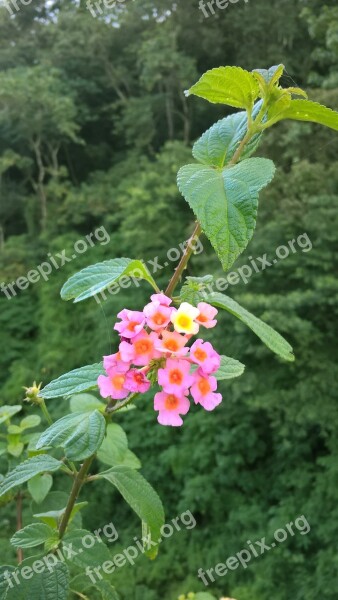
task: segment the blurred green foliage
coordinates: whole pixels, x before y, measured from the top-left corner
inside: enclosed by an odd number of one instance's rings
[[[118,255],[170,263],[153,274],[162,288],[176,264],[168,261],[167,252],[189,237],[193,217],[176,189],[176,171],[191,158],[190,145],[215,119],[229,113],[224,109],[181,94],[205,69],[231,63],[248,69],[263,68],[282,62],[287,66],[283,84],[305,86],[311,98],[338,110],[338,14],[335,0],[276,0],[239,3],[204,20],[197,1],[141,0],[126,2],[95,19],[83,4],[62,0],[52,4],[36,0],[11,17],[3,6],[0,13],[0,282],[10,283],[63,250],[71,257],[76,242],[103,225],[110,236],[109,244],[96,243],[85,252],[9,300],[1,291],[1,404],[20,404],[24,385],[49,380],[73,368],[98,361],[101,355],[110,352],[117,340],[112,328],[116,313],[125,305],[135,309],[142,305],[150,289],[144,281],[139,288],[123,290],[99,306],[93,299],[78,306],[60,301],[59,290],[69,276],[84,266]],[[269,131],[259,154],[274,159],[279,169],[276,179],[262,196],[256,235],[235,268],[265,253],[273,260],[276,248],[306,232],[313,246],[311,251],[298,250],[276,264],[227,290],[229,294],[285,335],[295,348],[296,364],[285,364],[271,355],[247,329],[228,315],[222,315],[212,337],[216,348],[248,365],[241,382],[222,384],[224,402],[213,414],[194,410],[181,431],[158,427],[150,395],[139,403],[139,409],[121,416],[132,449],[141,458],[145,475],[157,489],[165,505],[168,520],[190,509],[198,522],[195,530],[178,532],[164,544],[156,562],[141,558],[134,567],[120,569],[115,582],[124,600],[168,600],[204,587],[197,577],[198,568],[208,569],[244,548],[248,540],[259,540],[303,514],[312,526],[308,536],[296,535],[244,568],[233,571],[210,586],[211,594],[245,600],[337,600],[338,583],[338,494],[337,315],[338,311],[337,256],[338,139],[336,133],[316,126],[286,122]],[[121,536],[113,550],[130,545],[140,533],[132,513],[104,482],[86,490],[96,508],[83,512],[86,529],[95,529],[113,520]],[[192,259],[187,274],[224,276],[204,237],[205,252]],[[8,507],[1,509],[0,555],[4,563],[15,559],[7,541],[15,529],[15,515]],[[63,401],[49,402],[50,413],[59,417],[69,409]]]

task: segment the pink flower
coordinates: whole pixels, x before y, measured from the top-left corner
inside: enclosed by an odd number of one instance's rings
[[[198,323],[206,328],[213,328],[218,322],[213,318],[218,314],[218,310],[209,304],[204,302],[199,302],[198,307],[200,313],[196,320]]]
[[[126,375],[125,386],[130,392],[134,393],[138,392],[139,393],[144,393],[148,391],[150,387],[151,383],[146,377],[144,373],[140,370],[132,369]]]
[[[153,301],[145,306],[143,311],[146,318],[146,322],[149,327],[154,331],[158,331],[164,328],[169,324],[172,312],[173,309],[160,303],[159,301]]]
[[[115,369],[121,373],[124,373],[128,371],[130,367],[130,363],[129,358],[126,362],[122,360],[121,354],[122,353],[118,352],[116,353],[108,356],[104,356],[103,359],[103,363],[104,367],[108,374],[111,369]]]
[[[133,338],[142,330],[145,323],[145,317],[143,313],[138,311],[132,311],[127,309],[123,309],[117,316],[121,319],[121,322],[114,325],[114,329],[118,331],[122,337],[127,338]]]
[[[185,393],[192,384],[194,380],[190,373],[190,364],[187,360],[177,359],[169,359],[166,362],[165,368],[159,369],[158,372],[158,382],[168,394],[176,394],[181,395]]]
[[[144,330],[141,332],[131,340],[131,344],[133,349],[133,357],[132,362],[137,366],[148,366],[152,359],[160,358],[160,353],[156,350],[155,345],[158,340],[158,336],[154,331],[149,334]],[[122,342],[120,346],[121,355],[124,361],[125,360],[126,342]]]
[[[126,398],[129,394],[129,390],[125,387],[126,375],[115,370],[111,367],[108,377],[101,375],[99,376],[97,381],[99,388],[101,396],[104,398],[110,397],[114,399],[122,399]]]
[[[120,343],[119,348],[119,354],[124,364],[128,364],[130,365],[132,363],[135,356],[135,353],[133,345],[130,342],[124,341]]]
[[[157,419],[160,424],[171,426],[182,426],[183,421],[180,415],[185,415],[189,411],[190,405],[188,398],[184,395],[178,395],[170,393],[167,393],[163,391],[156,394],[154,398],[154,408],[160,412]]]
[[[190,357],[192,361],[200,366],[202,370],[205,374],[210,374],[215,372],[219,369],[221,360],[220,356],[214,349],[210,343],[199,339],[195,341],[190,350]]]
[[[188,336],[182,335],[176,332],[172,332],[165,330],[161,333],[161,338],[156,345],[156,349],[162,353],[169,354],[174,354],[177,356],[182,356],[187,354],[188,350],[185,346],[189,339]]]
[[[196,404],[200,404],[208,411],[212,411],[215,407],[221,403],[222,399],[222,395],[219,393],[214,393],[217,388],[217,381],[215,377],[211,376],[205,376],[203,372],[199,369],[193,374],[195,382],[191,387],[191,394]]]
[[[154,302],[160,302],[158,303],[164,306],[171,306],[169,305],[173,302],[172,301],[169,297],[162,293],[157,293],[159,294],[154,294],[151,296],[151,300]]]

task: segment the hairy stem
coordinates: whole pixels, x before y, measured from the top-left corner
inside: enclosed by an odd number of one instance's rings
[[[61,521],[59,529],[59,535],[60,541],[64,535],[70,519],[71,515],[73,509],[79,494],[82,487],[85,482],[87,474],[95,456],[92,456],[85,460],[75,478],[71,492],[68,501],[66,509]]]
[[[41,408],[42,412],[46,419],[49,425],[53,425],[53,421],[50,414],[48,410],[45,402],[43,398],[39,398],[39,404]]]
[[[16,497],[16,531],[17,531],[21,530],[23,525],[22,516],[22,495],[19,491]],[[17,558],[18,564],[22,564],[21,563],[24,559],[23,553],[23,549],[18,547],[17,552]]]
[[[196,224],[193,233],[188,242],[179,264],[174,273],[166,289],[165,293],[168,297],[172,297],[173,292],[178,284],[183,272],[187,265],[192,254],[194,249],[193,242],[198,239],[201,234],[202,229],[198,221]]]

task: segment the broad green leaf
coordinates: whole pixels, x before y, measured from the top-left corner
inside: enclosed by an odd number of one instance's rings
[[[207,297],[206,301],[215,306],[226,310],[235,316],[248,326],[263,342],[267,347],[282,358],[289,361],[293,361],[294,357],[293,350],[290,344],[277,332],[271,327],[252,314],[231,298],[221,293],[212,293]]]
[[[13,488],[22,484],[33,478],[35,476],[40,473],[47,472],[53,472],[59,469],[63,463],[43,453],[42,455],[36,456],[25,461],[20,464],[6,476],[0,484],[0,497]]]
[[[94,396],[90,394],[82,393],[84,394],[77,394],[71,397],[70,402],[70,409],[72,413],[79,412],[87,412],[92,411],[96,409],[100,411],[100,412],[104,412],[106,405],[101,401]]]
[[[195,594],[194,600],[216,600],[214,596],[207,592],[199,592]],[[229,598],[228,600],[230,600]]]
[[[120,597],[117,592],[115,588],[108,582],[104,580],[100,581],[97,581],[95,585],[96,588],[100,591],[102,598],[102,600],[120,600]]]
[[[38,426],[41,422],[41,417],[38,415],[30,415],[21,420],[20,425],[20,426],[23,430],[33,428]]]
[[[128,277],[132,279],[143,279],[149,282],[156,291],[158,289],[155,282],[144,264],[140,261],[127,258],[118,258],[98,263],[88,267],[73,275],[63,286],[61,290],[61,295],[62,299],[67,300],[74,299],[74,302],[78,302],[93,296],[105,290],[118,281],[122,277]]]
[[[221,67],[210,70],[203,74],[199,81],[186,92],[186,95],[193,94],[203,98],[213,103],[222,103],[237,108],[251,109],[255,100],[259,97],[259,86],[253,74],[239,67],[229,67]]]
[[[98,535],[97,538],[92,532],[82,529],[76,529],[64,535],[64,541],[66,545],[72,544],[72,549],[77,553],[69,558],[69,563],[84,569],[88,566],[93,567],[100,565],[112,558],[108,548]],[[66,555],[66,561],[67,559],[67,553]]]
[[[48,447],[62,447],[68,459],[80,461],[92,456],[97,451],[101,444],[105,435],[106,423],[105,419],[101,413],[96,410],[94,412],[88,413],[73,413],[61,418],[48,428],[41,436],[36,445],[37,449]]]
[[[37,475],[28,481],[28,489],[34,501],[39,504],[44,500],[51,488],[53,483],[53,479],[51,475],[47,473]]]
[[[239,144],[247,133],[247,112],[240,112],[231,115],[217,122],[204,133],[194,145],[192,152],[194,157],[197,161],[207,165],[218,167],[222,167],[230,161],[234,154]],[[241,160],[249,157],[257,148],[261,139],[262,133],[256,133],[252,138],[245,148],[241,156]],[[256,117],[261,107],[262,101],[257,102],[253,111],[253,117]]]
[[[200,165],[187,165],[181,168],[178,174],[178,187],[192,209],[221,261],[224,270],[228,270],[237,258],[246,247],[252,236],[255,228],[258,203],[258,192],[272,180],[275,170],[273,161],[262,158],[249,158],[234,166],[218,170]]]
[[[83,572],[73,578],[70,585],[71,589],[83,593],[86,597],[91,598],[89,591],[94,589],[100,591],[101,596],[102,600],[120,600],[120,597],[117,593],[115,589],[110,582],[104,579],[101,580],[97,579],[94,585],[91,581],[89,577],[83,578]],[[95,594],[95,599],[97,596]]]
[[[239,376],[243,374],[245,367],[242,363],[237,360],[223,355],[221,358],[221,364],[219,370],[215,374],[216,380],[222,380],[234,378]]]
[[[52,510],[45,512],[38,513],[33,515],[33,517],[38,519],[47,525],[53,528],[57,528],[59,525],[66,510],[65,506],[62,510]],[[75,504],[71,512],[69,519],[69,524],[72,522],[80,510],[88,505],[88,502],[84,501]]]
[[[214,279],[212,275],[206,275],[202,277],[197,277],[187,276],[182,287],[180,291],[180,302],[187,302],[195,306],[200,302],[204,300],[204,291],[207,285],[211,285]]]
[[[18,458],[22,453],[24,449],[24,444],[19,440],[21,439],[14,439],[12,438],[17,436],[13,436],[9,435],[8,438],[9,442],[7,447],[7,451],[10,455],[15,457]]]
[[[13,546],[17,548],[30,548],[44,544],[46,541],[51,539],[55,542],[57,541],[58,537],[56,530],[43,523],[33,523],[16,532],[12,537],[10,541]]]
[[[0,407],[0,424],[4,422],[8,419],[12,417],[23,409],[21,405],[17,405],[11,406],[5,405]]]
[[[100,478],[104,478],[115,486],[119,491],[125,500],[137,514],[141,520],[146,523],[150,533],[151,539],[155,542],[159,542],[161,535],[161,528],[164,523],[164,510],[160,498],[151,486],[138,471],[122,466],[117,466],[99,474]],[[154,546],[146,552],[151,558],[155,558],[158,550],[158,546]]]
[[[128,449],[121,463],[122,466],[124,466],[128,467],[132,469],[140,469],[142,465],[139,459],[133,452]]]
[[[256,69],[252,72],[254,76],[259,76],[263,79],[266,84],[270,84],[272,86],[277,83],[283,74],[285,68],[286,67],[282,64],[272,66],[268,69]]]
[[[311,122],[317,123],[328,127],[335,130],[338,130],[338,112],[335,111],[318,103],[307,100],[301,100],[292,100],[288,108],[280,113],[280,114],[273,117],[274,123],[283,119],[288,119]]]
[[[100,375],[105,373],[101,362],[96,364],[88,365],[71,371],[62,375],[45,386],[40,392],[40,396],[46,399],[72,395],[84,391],[97,387],[97,380]]]
[[[10,583],[9,585],[8,579],[4,575],[8,573],[9,575],[14,572],[15,572],[15,567],[14,567],[10,565],[2,565],[4,566],[0,566],[0,600],[6,600],[7,593]]]
[[[122,463],[127,452],[128,448],[128,442],[126,434],[120,425],[112,423],[107,426],[106,435],[97,454],[98,459],[105,464],[113,466]]]
[[[18,572],[19,586],[13,578],[13,587],[9,587],[5,599],[8,600],[67,600],[69,592],[69,573],[67,565],[58,561],[51,570],[45,568],[39,573],[32,569],[32,577],[24,579],[21,575],[21,570],[26,567],[31,567],[38,560],[41,568],[41,556],[28,558],[21,563]]]

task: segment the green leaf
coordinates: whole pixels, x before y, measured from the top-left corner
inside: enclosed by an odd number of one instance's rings
[[[21,420],[20,425],[20,426],[23,430],[33,428],[38,426],[41,422],[41,417],[38,415],[30,415]]]
[[[231,115],[217,122],[204,133],[194,145],[192,152],[195,159],[204,164],[221,168],[230,161],[238,147],[239,144],[245,136],[247,132],[247,113],[242,111]],[[257,133],[252,138],[245,148],[241,156],[241,160],[249,157],[257,148],[263,133]],[[257,115],[262,105],[262,100],[256,103],[252,115],[254,119]]]
[[[122,466],[117,466],[99,474],[99,477],[105,479],[114,485],[119,491],[125,500],[137,514],[142,521],[144,521],[149,529],[151,540],[155,542],[159,542],[161,535],[161,528],[164,523],[164,510],[160,498],[151,486],[138,471]],[[158,550],[158,546],[154,546],[146,552],[151,558],[155,558]]]
[[[14,585],[8,588],[7,595],[5,596],[6,600],[67,600],[69,591],[69,572],[66,564],[58,562],[54,565],[52,570],[45,569],[40,573],[32,571],[33,575],[30,579],[24,579],[19,572],[25,567],[32,567],[36,559],[41,563],[40,557],[32,557],[22,562],[17,573],[20,584],[16,584],[14,578],[12,581]]]
[[[42,454],[29,459],[20,464],[12,471],[8,474],[0,484],[0,497],[13,488],[22,484],[31,479],[39,473],[48,472],[53,472],[59,469],[63,464],[63,463],[46,454]]]
[[[278,82],[283,74],[285,67],[282,63],[271,67],[268,69],[256,69],[253,71],[253,75],[257,75],[262,77],[266,84],[270,84],[272,86]]]
[[[43,523],[33,523],[16,532],[12,537],[10,541],[13,546],[17,548],[30,548],[44,544],[48,540],[53,539],[56,543],[58,536],[56,530]]]
[[[22,406],[21,405],[17,405],[11,406],[5,405],[0,407],[0,424],[4,422],[22,410]]]
[[[272,121],[276,122],[285,119],[313,122],[323,125],[335,130],[338,130],[338,112],[335,111],[318,103],[307,100],[301,100],[292,100],[288,108],[275,116]]]
[[[103,580],[101,581],[97,581],[95,585],[96,589],[97,589],[101,592],[102,600],[120,600],[120,596],[118,594],[116,590],[109,582]]]
[[[98,459],[105,464],[113,466],[122,463],[128,449],[128,442],[126,434],[120,425],[112,423],[107,426],[106,435],[97,454]]]
[[[221,358],[221,364],[219,370],[215,374],[216,380],[222,380],[234,378],[239,376],[243,374],[245,367],[242,363],[237,360],[223,355]]]
[[[199,302],[203,301],[205,296],[204,291],[206,287],[212,283],[214,279],[212,275],[206,275],[202,277],[197,277],[187,276],[181,289],[179,297],[181,302],[187,302],[193,305],[193,306],[197,306]]]
[[[40,391],[39,395],[44,398],[47,399],[65,396],[68,396],[97,387],[97,380],[100,375],[105,373],[101,362],[96,364],[88,365],[71,371],[62,375],[48,384]]]
[[[72,413],[79,412],[87,412],[92,411],[96,409],[101,412],[105,412],[106,405],[94,396],[90,394],[82,393],[84,394],[78,394],[71,397],[70,402],[70,409]]]
[[[33,517],[38,519],[49,526],[57,529],[59,525],[66,510],[65,506],[62,510],[52,510],[45,512],[38,513],[33,515]],[[84,501],[75,504],[71,512],[69,519],[69,525],[73,521],[75,517],[80,510],[88,505],[88,502]]]
[[[9,436],[9,442],[7,448],[8,453],[12,456],[16,457],[17,458],[21,455],[24,449],[24,444],[19,440],[11,439],[15,436]]]
[[[99,537],[97,537],[89,531],[82,529],[77,529],[67,533],[64,537],[64,541],[66,545],[72,544],[72,549],[78,554],[72,555],[69,559],[69,564],[72,564],[84,569],[88,566],[93,567],[100,565],[107,561],[111,560],[111,556],[107,547]],[[85,545],[83,543],[84,538],[88,538]]]
[[[0,566],[0,600],[6,600],[7,592],[9,587],[9,583],[5,575],[7,573],[11,574],[11,573],[15,572],[15,567],[14,567],[10,565],[2,565],[4,566]]]
[[[258,203],[258,192],[272,180],[275,170],[273,161],[262,158],[249,158],[234,166],[218,170],[200,165],[187,165],[181,168],[178,174],[178,187],[192,209],[221,261],[224,270],[228,270],[237,258],[246,247],[252,236],[255,228]]]
[[[186,95],[194,94],[207,100],[213,103],[222,103],[237,108],[251,109],[255,100],[259,97],[259,86],[253,74],[239,67],[231,67],[221,67],[210,70],[203,74],[199,81],[186,92]]]
[[[207,592],[199,592],[195,594],[194,600],[216,600],[214,596]]]
[[[53,483],[53,479],[51,475],[47,473],[37,475],[28,481],[28,489],[34,501],[39,504],[44,500],[51,488]]]
[[[215,306],[226,310],[235,316],[248,326],[263,342],[267,347],[282,358],[289,361],[293,361],[294,357],[293,350],[290,344],[277,332],[271,327],[252,314],[231,298],[221,293],[213,293],[208,296],[207,297],[206,301]]]
[[[127,276],[132,279],[143,279],[149,282],[155,290],[158,290],[157,285],[142,261],[125,258],[118,258],[99,263],[89,266],[72,276],[63,286],[61,290],[61,295],[62,299],[67,300],[74,299],[74,302],[78,302],[93,296],[105,290],[123,276]]]
[[[46,447],[62,447],[68,459],[80,461],[92,456],[100,446],[105,435],[106,423],[105,419],[101,413],[96,410],[94,412],[88,413],[73,413],[61,418],[48,428],[41,436],[36,445],[37,450]]]

